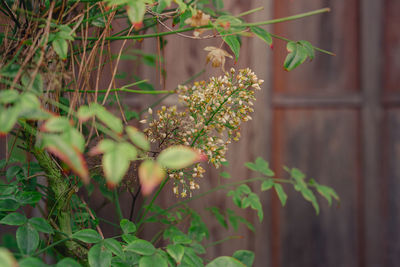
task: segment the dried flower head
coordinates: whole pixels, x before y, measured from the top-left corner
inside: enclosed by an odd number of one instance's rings
[[[198,10],[193,16],[185,20],[185,23],[188,24],[193,27],[198,27],[208,25],[210,20],[210,15],[208,15],[204,13],[200,10]],[[193,33],[194,36],[198,37],[201,33],[205,31],[205,29],[196,29]]]
[[[221,67],[224,72],[225,72],[224,68],[225,62],[225,57],[233,58],[228,52],[222,49],[216,47],[210,46],[208,46],[204,48],[205,51],[209,51],[209,52],[206,58],[207,59],[207,63],[211,61],[212,67]]]
[[[183,103],[184,111],[179,112],[176,106],[168,107],[163,106],[151,120],[148,119],[148,128],[144,130],[150,141],[158,145],[158,149],[161,150],[172,145],[182,144],[202,150],[207,156],[209,161],[217,168],[221,166],[221,162],[226,161],[225,157],[228,145],[233,141],[238,141],[240,137],[240,123],[251,119],[250,115],[254,110],[253,105],[255,90],[260,90],[260,85],[263,81],[258,79],[256,75],[249,69],[243,69],[236,72],[233,68],[223,76],[211,78],[208,83],[204,81],[196,82],[191,86],[178,86],[179,100]],[[204,169],[197,163],[194,167],[176,171],[170,171],[169,176],[174,180],[174,194],[182,196],[191,195],[191,191],[200,187],[195,181],[195,178],[203,177]]]

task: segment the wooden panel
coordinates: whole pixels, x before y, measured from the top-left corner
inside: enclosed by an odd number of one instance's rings
[[[279,208],[274,216],[281,214],[281,216],[275,218],[275,235],[281,235],[274,240],[280,239],[279,249],[275,248],[275,252],[274,267],[283,266],[287,267],[296,266],[319,266],[330,267],[344,266],[353,267],[358,265],[358,241],[359,189],[360,184],[359,171],[359,144],[358,129],[359,115],[357,111],[351,110],[316,110],[310,109],[284,110],[280,109],[275,111],[274,134],[274,166],[279,176],[285,175],[281,170],[282,165],[299,168],[306,173],[308,177],[314,178],[321,183],[331,186],[337,191],[342,201],[340,207],[329,207],[324,199],[319,198],[321,204],[321,214],[317,216],[310,203],[306,202],[299,193],[288,187],[288,202],[285,208]]]
[[[358,74],[358,55],[359,51],[358,44],[358,7],[357,0],[347,1],[326,1],[322,0],[306,1],[276,0],[274,16],[279,17],[286,16],[321,8],[329,6],[332,10],[331,12],[291,22],[280,23],[275,25],[274,30],[276,34],[282,35],[292,40],[308,40],[314,45],[333,52],[338,55],[334,57],[317,52],[316,57],[312,63],[307,63],[303,66],[290,72],[284,71],[282,66],[287,53],[285,47],[286,43],[279,40],[275,41],[274,56],[274,76],[275,82],[274,91],[294,95],[314,94],[327,96],[332,95],[342,95],[346,92],[359,89]]]
[[[386,91],[400,91],[400,26],[400,18],[399,14],[400,10],[400,1],[396,0],[385,0],[385,6],[384,11],[385,15],[384,26],[384,58],[385,62],[384,67],[384,87]]]
[[[384,224],[380,229],[384,235],[383,239],[385,244],[381,252],[385,260],[384,266],[390,267],[399,266],[400,258],[400,236],[399,232],[400,218],[400,163],[400,109],[391,109],[386,112],[385,121],[385,133],[384,137],[386,141],[383,160],[383,171],[385,178],[381,180],[381,184],[383,184],[382,196],[384,200],[384,204],[383,208],[384,214],[383,218]],[[378,191],[381,188],[377,188]]]

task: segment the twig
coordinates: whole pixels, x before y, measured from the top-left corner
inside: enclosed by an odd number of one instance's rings
[[[81,200],[84,205],[85,205],[85,209],[86,209],[90,216],[93,220],[97,220],[96,219],[91,210],[89,209],[88,205],[83,198],[82,196],[81,199]],[[98,223],[96,226],[96,228],[102,238],[103,240],[104,238],[104,236],[102,231]]]

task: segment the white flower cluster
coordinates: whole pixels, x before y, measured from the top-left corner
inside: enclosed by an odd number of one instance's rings
[[[251,120],[250,113],[254,111],[253,105],[255,90],[260,90],[260,86],[263,82],[249,69],[243,69],[236,72],[233,68],[223,76],[213,77],[207,84],[205,81],[195,82],[193,86],[180,86],[178,90],[179,98],[186,109],[182,112],[178,112],[176,106],[166,108],[164,105],[153,119],[149,121],[148,127],[145,131],[151,142],[158,143],[159,150],[173,145],[182,144],[200,149],[208,156],[208,160],[217,168],[224,162],[228,144],[234,141],[238,141],[240,137],[240,122]],[[193,168],[170,173],[170,177],[175,181],[174,193],[185,197],[187,193],[191,194],[191,190],[199,188],[198,184],[194,182],[194,178],[203,176],[204,169],[198,164]],[[178,192],[181,185],[181,193]]]

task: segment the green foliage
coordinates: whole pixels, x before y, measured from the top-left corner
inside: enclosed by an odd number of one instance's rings
[[[0,35],[0,135],[7,135],[9,153],[0,162],[0,174],[3,178],[0,187],[0,224],[15,227],[15,236],[6,236],[2,245],[9,249],[0,248],[0,266],[47,266],[48,260],[58,267],[71,266],[109,267],[140,266],[252,266],[255,257],[253,251],[237,250],[232,257],[226,256],[205,260],[204,255],[209,247],[235,238],[231,236],[211,244],[209,226],[198,212],[186,205],[198,197],[192,193],[201,186],[193,180],[197,177],[202,177],[205,170],[199,162],[207,161],[217,167],[229,165],[225,159],[227,144],[240,138],[240,123],[250,120],[255,91],[261,89],[262,82],[250,69],[232,70],[219,78],[211,78],[209,83],[201,81],[189,86],[202,72],[194,76],[173,90],[158,90],[159,84],[154,84],[135,75],[137,67],[147,66],[160,73],[161,80],[166,78],[167,72],[163,50],[168,44],[164,35],[192,32],[199,39],[208,38],[211,30],[222,43],[205,49],[210,52],[206,59],[215,67],[224,67],[225,59],[234,58],[222,48],[224,42],[238,61],[243,38],[257,37],[271,47],[273,37],[286,40],[289,53],[284,63],[286,70],[292,70],[308,59],[313,60],[315,50],[323,52],[306,41],[294,42],[270,33],[258,26],[305,17],[308,13],[275,20],[247,23],[243,17],[260,9],[250,10],[236,16],[225,10],[223,0],[202,1],[164,0],[114,0],[100,1],[7,1],[16,17],[4,12],[4,29]],[[220,185],[200,194],[204,196],[215,191],[227,189],[227,194],[239,209],[253,209],[261,222],[265,214],[259,195],[250,182],[260,182],[261,191],[275,190],[283,206],[288,200],[282,184],[291,184],[319,213],[319,205],[314,191],[323,196],[329,204],[340,199],[333,189],[309,179],[298,169],[287,169],[290,179],[278,179],[264,159],[258,158],[244,165],[263,176],[246,180],[236,180],[226,171],[220,173],[221,177],[233,182]],[[125,101],[125,94],[167,94],[150,106],[154,109],[168,95],[175,94],[184,102],[185,111],[181,112],[175,107],[163,107],[153,113],[153,109],[133,110]],[[255,227],[238,210],[204,206],[223,228],[237,231],[242,224],[254,233]],[[143,52],[137,44],[122,45],[119,53],[110,48],[119,40],[140,41],[152,37],[160,49],[155,53]],[[155,205],[157,198],[172,180],[174,193],[180,196],[194,198],[181,200],[168,207]],[[133,200],[129,218],[121,211],[119,193],[129,192]],[[150,240],[141,238],[141,232],[150,222],[159,225],[159,232]],[[104,207],[115,211],[119,219],[111,221],[98,217],[96,209]],[[112,225],[119,234],[104,239],[100,222]],[[119,72],[119,61],[125,61],[134,67],[133,71]],[[130,126],[137,125],[144,112],[148,115],[140,123],[146,123],[153,132]],[[99,191],[103,198],[95,209],[89,198]],[[35,207],[41,214],[36,217],[26,216],[27,206]],[[159,31],[159,25],[169,25],[169,20],[180,27],[165,31]],[[134,209],[139,193],[146,197],[138,209]],[[124,25],[125,20],[129,25],[117,32],[114,25]],[[100,90],[99,85],[108,83],[109,86]],[[312,14],[327,12],[326,8]],[[110,68],[110,75],[103,75]],[[125,85],[117,87],[122,81]]]
[[[284,64],[284,68],[288,71],[292,70],[299,66],[301,64],[308,58],[311,60],[314,58],[314,48],[309,42],[305,41],[301,41],[297,42],[288,42],[287,47],[287,49],[289,53],[286,58]]]
[[[81,241],[87,243],[97,243],[102,240],[101,236],[94,230],[90,229],[85,229],[81,230],[72,234],[71,238],[73,238]]]
[[[254,252],[246,250],[239,250],[235,252],[232,257],[235,258],[245,265],[245,266],[250,267],[253,265],[254,260],[255,256]]]

